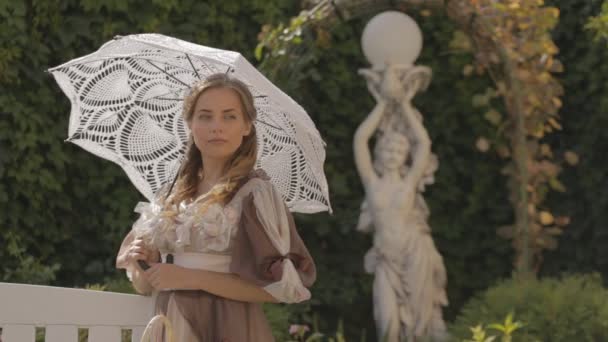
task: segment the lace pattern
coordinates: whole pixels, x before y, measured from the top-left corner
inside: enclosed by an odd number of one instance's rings
[[[188,140],[189,130],[181,115],[184,97],[193,84],[214,73],[232,71],[234,76],[247,84],[252,92],[258,116],[255,123],[258,136],[257,166],[268,170],[275,185],[281,192],[291,210],[307,213],[330,210],[328,188],[323,169],[325,154],[324,143],[313,122],[303,108],[270,82],[252,65],[237,52],[216,49],[157,34],[138,34],[115,39],[107,43],[94,53],[75,59],[50,70],[60,86],[72,103],[68,140],[101,157],[113,161],[122,167],[138,190],[150,201],[162,185],[173,180],[183,159]]]

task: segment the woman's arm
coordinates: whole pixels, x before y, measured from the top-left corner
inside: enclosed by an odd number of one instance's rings
[[[237,275],[229,273],[222,273],[209,271],[197,270],[197,276],[192,278],[194,284],[197,288],[222,297],[238,301],[253,302],[278,302],[275,298],[262,288],[242,279]]]
[[[137,266],[132,266],[131,271],[131,281],[133,286],[138,293],[144,295],[149,295],[153,292],[153,288],[144,275],[143,271]]]
[[[215,295],[233,300],[249,302],[278,302],[274,297],[260,287],[245,280],[234,274],[209,271],[204,270],[190,269],[170,264],[156,263],[144,273],[150,284],[157,290],[169,289],[202,290],[211,293]]]

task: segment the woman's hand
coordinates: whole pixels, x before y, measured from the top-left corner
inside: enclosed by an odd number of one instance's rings
[[[172,264],[160,263],[155,263],[145,272],[145,276],[149,283],[157,290],[180,289],[196,289],[191,284],[196,283],[194,278],[198,275],[193,270]]]
[[[140,268],[139,264],[135,261],[141,260],[149,264],[158,262],[160,260],[160,256],[158,251],[154,249],[147,246],[144,242],[142,238],[135,238],[129,247],[126,257],[127,262],[137,265],[138,268]]]

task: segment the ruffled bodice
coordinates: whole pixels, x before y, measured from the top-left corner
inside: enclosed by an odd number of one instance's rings
[[[192,201],[183,201],[177,206],[168,210],[162,207],[167,194],[168,186],[161,187],[152,202],[139,202],[135,208],[135,212],[139,213],[140,217],[135,223],[133,227],[136,236],[142,237],[147,244],[155,247],[162,253],[195,252],[230,255],[231,241],[235,238],[242,211],[242,201],[245,195],[254,191],[268,191],[271,185],[266,174],[260,169],[251,173],[250,178],[258,180],[250,181],[239,189],[231,201],[225,205],[217,203],[205,205],[204,194]]]
[[[205,194],[192,201],[185,201],[172,208],[165,208],[164,204],[168,190],[165,186],[158,191],[152,202],[139,202],[134,210],[141,215],[123,242],[117,258],[117,267],[126,269],[129,277],[133,280],[133,276],[138,270],[136,265],[127,261],[128,245],[136,238],[142,238],[146,245],[152,246],[162,254],[173,254],[176,264],[189,268],[197,268],[210,271],[232,273],[261,287],[281,302],[292,303],[309,299],[311,295],[308,288],[316,278],[316,270],[312,259],[297,232],[293,218],[279,193],[263,170],[259,169],[250,174],[247,180],[240,187],[230,201],[224,205],[218,203],[204,204]]]
[[[135,209],[141,215],[139,219],[134,225],[135,234],[143,239],[149,245],[154,246],[162,253],[197,252],[228,254],[231,240],[236,234],[241,208],[239,200],[234,200],[224,206],[218,203],[213,203],[205,208],[202,201],[187,203],[180,203],[179,208],[170,211],[164,210],[158,198],[151,203],[139,202]]]

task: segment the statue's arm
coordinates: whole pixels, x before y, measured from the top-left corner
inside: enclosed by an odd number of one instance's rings
[[[409,103],[403,105],[403,113],[413,132],[414,138],[416,142],[416,149],[412,153],[412,166],[406,177],[405,182],[408,191],[416,192],[420,181],[424,175],[427,166],[430,160],[431,154],[431,141],[426,130],[422,124],[421,120],[416,115],[416,111]]]
[[[366,189],[370,182],[377,177],[373,167],[371,155],[368,144],[369,140],[378,127],[379,125],[385,110],[385,101],[380,100],[373,110],[363,122],[359,126],[355,134],[353,143],[355,162],[357,169],[363,184]]]

